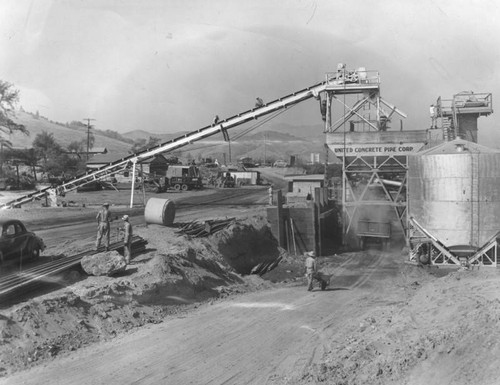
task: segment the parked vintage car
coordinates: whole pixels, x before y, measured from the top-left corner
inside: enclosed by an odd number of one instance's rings
[[[46,247],[42,239],[32,232],[28,231],[25,226],[20,220],[12,219],[2,219],[0,221],[0,228],[1,232],[0,237],[0,263],[3,263],[13,259],[19,258],[21,260],[37,259],[41,253]]]

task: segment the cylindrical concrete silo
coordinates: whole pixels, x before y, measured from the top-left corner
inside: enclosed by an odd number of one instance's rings
[[[500,151],[459,139],[455,139],[409,157],[408,206],[409,217],[415,218],[420,225],[447,247],[467,245],[477,248],[484,245],[500,228]]]

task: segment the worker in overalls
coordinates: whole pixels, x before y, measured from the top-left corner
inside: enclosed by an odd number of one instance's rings
[[[317,265],[315,251],[311,251],[306,253],[307,257],[305,262],[306,270],[306,275],[308,283],[308,291],[312,291],[313,287],[313,281],[316,280],[320,283],[321,290],[325,290],[327,283],[322,277],[320,273],[317,270]]]
[[[100,247],[101,241],[103,236],[105,236],[105,243],[106,245],[105,250],[108,251],[110,243],[110,222],[112,221],[111,214],[109,207],[109,203],[104,203],[99,211],[96,216],[97,223],[98,227],[97,231],[96,250]]]
[[[132,230],[132,226],[129,221],[129,216],[125,214],[122,218],[123,222],[123,226],[122,233],[123,231],[124,251],[124,256],[127,264],[131,263],[130,262],[131,256]]]

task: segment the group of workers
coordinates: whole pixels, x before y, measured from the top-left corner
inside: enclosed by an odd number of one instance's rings
[[[105,237],[105,251],[109,251],[110,241],[111,223],[113,220],[109,207],[109,203],[104,203],[96,216],[97,224],[97,229],[96,250],[99,249],[103,237]],[[132,232],[132,226],[129,220],[129,215],[122,215],[123,226],[120,230],[124,244],[124,256],[127,264],[130,264],[131,254]]]

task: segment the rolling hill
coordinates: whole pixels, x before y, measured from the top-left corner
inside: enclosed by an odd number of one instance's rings
[[[320,125],[304,127],[293,126],[288,124],[278,124],[274,125],[268,125],[271,129],[254,130],[243,136],[246,128],[235,128],[229,131],[231,138],[238,138],[231,141],[231,155],[232,161],[245,155],[261,162],[271,162],[278,159],[288,160],[291,155],[297,156],[308,162],[311,153],[324,153],[324,137],[323,130]],[[85,127],[69,127],[64,124],[49,121],[46,117],[37,117],[33,114],[22,111],[17,111],[15,120],[19,123],[25,125],[31,135],[27,136],[17,133],[11,135],[10,139],[15,148],[30,148],[36,135],[44,131],[52,133],[59,144],[65,148],[72,142],[86,139],[87,135]],[[94,132],[95,140],[94,147],[106,147],[108,151],[122,154],[129,151],[132,146],[129,140],[147,139],[154,137],[159,138],[164,142],[182,136],[188,132],[166,133],[162,134],[149,132],[144,130],[135,130],[120,135],[128,141],[109,137],[101,134],[98,130]],[[229,144],[223,140],[222,135],[214,135],[214,136],[192,144],[181,149],[177,154],[182,158],[196,159],[209,157],[229,160]]]
[[[21,111],[17,111],[15,121],[25,126],[31,134],[28,136],[16,132],[9,136],[14,148],[28,148],[32,147],[32,143],[36,136],[44,131],[52,133],[57,142],[64,147],[68,146],[71,142],[83,140],[87,138],[87,131],[84,129],[74,129],[58,123],[48,121],[47,119],[42,117],[38,118],[32,114]],[[109,152],[126,152],[131,148],[132,144],[127,142],[105,136],[95,132],[94,134],[95,138],[94,147],[106,147]]]

